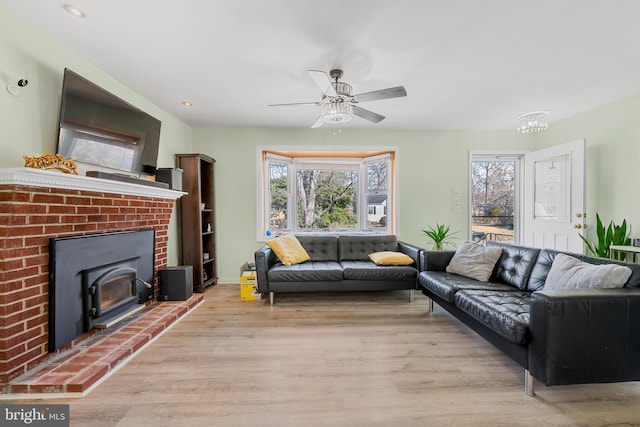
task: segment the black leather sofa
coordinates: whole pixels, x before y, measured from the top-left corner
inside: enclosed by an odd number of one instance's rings
[[[632,274],[623,288],[551,291],[543,289],[547,275],[558,252],[492,242],[486,245],[502,248],[502,254],[495,267],[489,282],[481,282],[444,271],[456,251],[425,251],[421,253],[419,287],[424,295],[430,298],[430,310],[436,303],[508,355],[525,369],[525,393],[534,395],[534,378],[549,386],[553,385],[618,382],[640,380],[640,285],[640,265],[574,254],[568,254],[583,261],[595,264],[616,262],[632,268]]]
[[[258,292],[269,293],[272,306],[275,293],[286,292],[314,292],[410,290],[410,299],[413,300],[417,284],[418,267],[420,248],[398,241],[395,235],[296,235],[298,239],[311,258],[309,261],[289,266],[283,265],[270,248],[266,245],[255,252],[256,277]],[[391,251],[401,252],[414,259],[414,264],[407,266],[378,266],[367,257],[372,252]]]

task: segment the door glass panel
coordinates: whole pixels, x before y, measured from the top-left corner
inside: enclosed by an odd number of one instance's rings
[[[570,206],[569,175],[570,171],[569,162],[569,155],[555,157],[539,160],[534,163],[534,220],[559,221],[565,222],[570,220]]]
[[[510,243],[515,243],[514,227],[516,163],[515,161],[495,160],[497,161],[472,161],[472,240],[478,243],[483,243],[490,240],[504,241]]]

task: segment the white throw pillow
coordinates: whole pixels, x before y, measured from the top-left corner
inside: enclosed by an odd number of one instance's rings
[[[629,267],[611,263],[598,265],[580,261],[579,259],[563,254],[557,254],[552,264],[546,279],[543,289],[548,290],[583,289],[592,288],[622,288],[629,278],[632,272]]]
[[[484,282],[488,281],[496,263],[502,254],[502,248],[487,247],[468,241],[462,243],[455,253],[449,264],[446,268],[447,272],[456,274]]]

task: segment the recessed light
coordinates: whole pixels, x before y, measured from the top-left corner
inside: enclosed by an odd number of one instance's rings
[[[64,6],[64,10],[68,13],[74,16],[79,17],[85,17],[86,15],[84,12],[75,6],[68,4]]]
[[[183,106],[188,107],[192,106],[192,103],[188,101],[184,101],[182,102]]]

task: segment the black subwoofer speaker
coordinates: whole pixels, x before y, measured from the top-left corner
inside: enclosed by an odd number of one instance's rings
[[[174,267],[167,267],[159,271],[159,288],[158,301],[184,301],[190,298],[193,292],[193,270],[192,266],[176,266]]]

